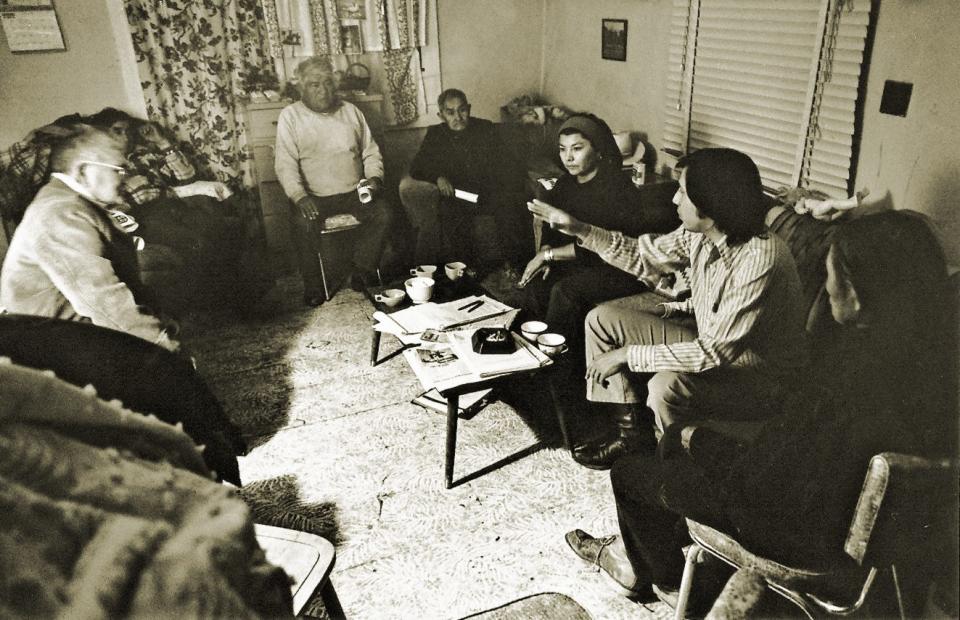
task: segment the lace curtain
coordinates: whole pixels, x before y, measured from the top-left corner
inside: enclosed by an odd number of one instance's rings
[[[171,129],[183,140],[193,145],[201,168],[228,182],[242,181],[245,186],[252,186],[250,157],[247,152],[241,99],[245,94],[245,83],[250,76],[273,70],[262,13],[258,0],[125,0],[124,4],[131,33],[149,118]]]
[[[414,121],[425,109],[417,48],[426,44],[427,0],[308,0],[309,24],[299,24],[300,30],[311,34],[311,46],[314,54],[336,57],[345,53],[341,36],[341,26],[358,27],[365,53],[377,53],[382,61],[386,77],[385,96],[391,101],[386,120],[391,124],[404,124]],[[270,53],[276,58],[281,58],[283,53],[277,3],[287,0],[261,0],[265,17]]]

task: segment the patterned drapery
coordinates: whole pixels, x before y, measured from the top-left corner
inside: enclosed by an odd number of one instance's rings
[[[149,117],[175,132],[179,138],[192,144],[197,154],[199,167],[228,182],[242,181],[245,186],[253,186],[240,98],[246,95],[245,83],[250,74],[264,71],[272,73],[269,40],[263,25],[263,15],[258,0],[125,0],[124,4],[130,28]]]
[[[425,0],[377,0],[378,6],[380,40],[384,49],[383,56],[395,124],[406,124],[416,120],[420,112],[418,95],[422,85],[422,78],[415,57],[416,48],[425,43],[426,21]]]
[[[391,110],[385,111],[389,124],[404,124],[414,121],[425,109],[421,95],[422,80],[416,55],[416,48],[426,44],[427,14],[427,0],[362,0],[364,19],[342,19],[338,7],[339,0],[308,0],[309,24],[292,24],[308,33],[314,54],[336,58],[344,54],[341,39],[341,24],[359,25],[365,52],[380,56],[386,77],[385,94],[391,104]],[[261,0],[271,52],[277,59],[282,56],[283,47],[280,43],[277,0]]]

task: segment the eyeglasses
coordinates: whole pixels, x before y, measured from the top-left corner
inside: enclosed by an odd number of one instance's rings
[[[116,171],[117,175],[122,178],[128,174],[128,170],[122,166],[89,160],[81,160],[77,163],[84,164],[93,165],[105,167]]]

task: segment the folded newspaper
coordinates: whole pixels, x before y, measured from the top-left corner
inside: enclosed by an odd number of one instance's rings
[[[377,311],[373,315],[377,322],[373,329],[397,335],[408,335],[419,334],[429,329],[441,331],[446,331],[469,327],[471,329],[481,326],[492,326],[509,327],[518,310],[486,295],[472,296],[441,304],[430,302],[413,306],[391,313]]]

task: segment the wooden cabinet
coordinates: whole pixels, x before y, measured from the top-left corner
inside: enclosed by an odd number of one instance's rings
[[[288,259],[292,260],[292,243],[288,218],[289,202],[276,176],[274,164],[277,121],[280,113],[291,102],[248,103],[245,112],[249,140],[253,155],[255,180],[258,187],[266,244],[272,252],[291,254]],[[349,95],[343,97],[358,107],[363,113],[374,137],[382,149],[383,121],[383,96],[379,94]]]

